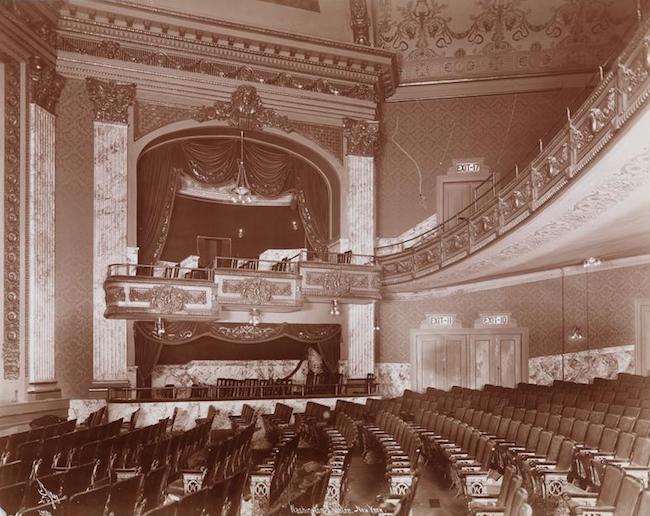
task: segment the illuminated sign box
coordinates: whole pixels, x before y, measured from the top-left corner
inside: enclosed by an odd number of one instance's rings
[[[456,314],[442,313],[427,313],[424,321],[422,322],[421,327],[426,328],[457,328],[461,326]]]
[[[475,320],[474,327],[477,328],[502,327],[515,327],[517,324],[510,312],[486,312],[482,313],[479,313],[479,317]]]

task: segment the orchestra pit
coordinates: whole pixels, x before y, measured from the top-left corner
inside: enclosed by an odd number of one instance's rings
[[[264,516],[315,515],[448,516],[649,516],[650,503],[650,2],[646,0],[31,0],[0,0],[0,250],[0,516]]]

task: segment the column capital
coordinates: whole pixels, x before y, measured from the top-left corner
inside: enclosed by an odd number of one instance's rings
[[[344,135],[346,139],[347,146],[346,155],[351,155],[373,157],[376,153],[379,141],[379,122],[353,119],[349,118],[344,118]]]
[[[121,84],[114,81],[103,81],[88,77],[86,80],[86,86],[89,97],[94,107],[94,120],[100,122],[107,122],[128,123],[128,107],[134,103],[136,91],[136,85],[132,83],[128,84]]]
[[[29,59],[27,65],[29,102],[37,104],[50,113],[55,114],[56,108],[60,95],[65,84],[65,78],[57,73],[54,67],[49,65],[40,56],[34,56]]]

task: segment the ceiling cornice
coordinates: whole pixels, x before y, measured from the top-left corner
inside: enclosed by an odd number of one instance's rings
[[[53,65],[56,59],[56,13],[50,6],[49,2],[20,2],[16,0],[9,0],[0,3],[0,54],[4,55],[3,59],[11,59],[17,61],[26,61],[31,57],[38,56],[46,63]]]
[[[346,96],[363,100],[382,101],[393,93],[397,83],[397,67],[395,53],[360,45],[350,44],[253,27],[204,17],[187,15],[125,2],[89,1],[70,0],[61,6],[59,22],[59,49],[63,51],[157,66],[161,68],[188,70],[223,77],[234,77],[248,82],[279,84],[283,87],[315,91],[336,96]]]

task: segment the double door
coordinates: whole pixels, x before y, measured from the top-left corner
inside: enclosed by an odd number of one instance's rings
[[[454,330],[442,331],[420,330],[412,336],[411,363],[413,389],[421,391],[430,386],[441,389],[447,390],[456,385],[470,388],[481,389],[486,383],[512,387],[528,378],[527,362],[528,358],[526,337],[524,329],[514,329],[514,331],[493,332],[484,330]]]

